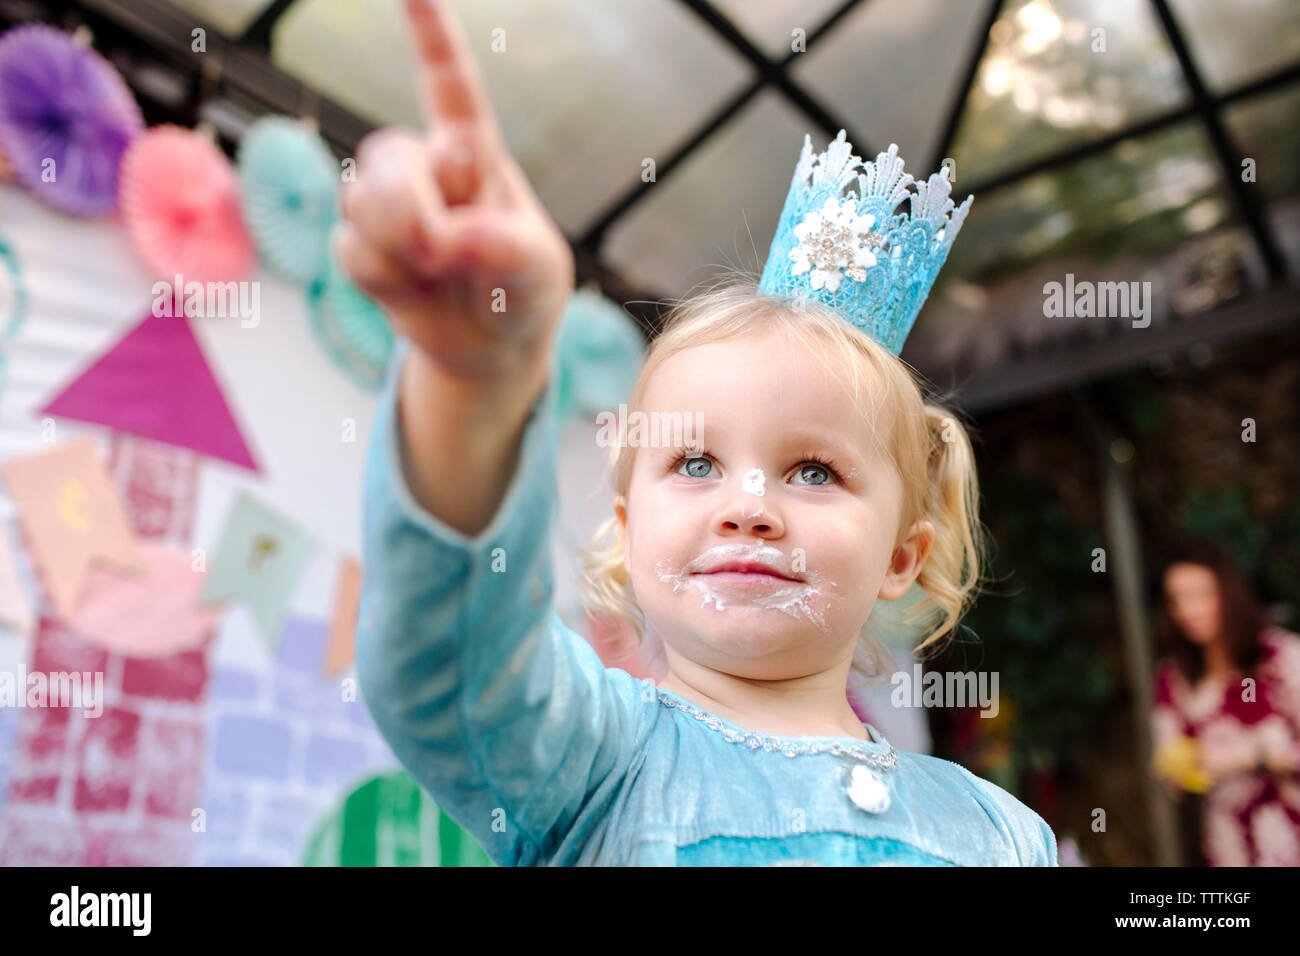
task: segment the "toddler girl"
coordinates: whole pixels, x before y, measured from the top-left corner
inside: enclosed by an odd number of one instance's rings
[[[925,592],[929,646],[951,632],[978,584],[978,495],[968,437],[954,417],[925,401],[896,352],[967,209],[948,219],[947,183],[934,176],[911,201],[914,233],[942,220],[950,231],[896,239],[887,215],[908,194],[894,151],[880,156],[858,187],[880,198],[881,216],[846,215],[829,200],[814,216],[800,205],[814,163],[807,143],[762,283],[721,287],[678,305],[653,343],[628,405],[649,420],[690,423],[651,442],[633,428],[614,451],[615,511],[592,554],[584,584],[589,604],[641,628],[648,621],[662,641],[668,671],[658,685],[603,666],[594,650],[553,612],[548,530],[556,507],[553,343],[574,276],[571,252],[504,146],[463,36],[443,3],[407,0],[432,121],[432,138],[383,129],[362,143],[336,250],[355,281],[382,304],[400,336],[373,433],[365,491],[364,581],[356,659],[364,698],[394,752],[423,787],[503,865],[1056,865],[1056,839],[1044,821],[1005,791],[946,760],[898,751],[855,715],[845,694],[851,670],[873,671],[869,622],[876,600],[900,600],[914,583]],[[816,162],[814,187],[853,160],[842,134]]]

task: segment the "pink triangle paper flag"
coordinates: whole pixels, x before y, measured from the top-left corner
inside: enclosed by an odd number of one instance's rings
[[[191,449],[258,472],[258,468],[185,316],[158,316],[150,313],[41,411],[45,414],[106,426],[116,430]]]

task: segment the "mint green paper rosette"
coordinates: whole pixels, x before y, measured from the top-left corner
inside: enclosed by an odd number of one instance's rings
[[[572,296],[563,318],[554,360],[557,379],[556,413],[558,426],[562,427],[576,415],[594,415],[603,410],[613,410],[630,396],[640,370],[646,343],[638,325],[620,306],[598,293],[580,288]]]
[[[394,342],[393,332],[382,310],[348,279],[331,256],[324,274],[311,284],[307,295],[313,333],[322,347],[340,369],[364,391],[378,391],[382,386],[388,361]]]
[[[8,365],[6,351],[6,341],[16,335],[24,321],[27,309],[27,292],[17,257],[3,239],[0,239],[0,396],[3,396],[7,378]]]
[[[265,263],[304,287],[319,278],[328,267],[330,234],[338,215],[337,200],[340,184],[340,168],[323,139],[309,123],[282,116],[270,116],[254,121],[242,139],[235,158],[241,185],[243,217]]]

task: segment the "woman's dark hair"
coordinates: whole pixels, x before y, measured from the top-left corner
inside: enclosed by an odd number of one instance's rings
[[[1207,567],[1215,576],[1219,591],[1222,636],[1231,660],[1243,675],[1253,675],[1265,652],[1260,639],[1270,620],[1256,599],[1250,586],[1233,562],[1219,546],[1203,539],[1180,542],[1162,555],[1159,589],[1158,639],[1162,648],[1175,662],[1189,683],[1194,684],[1203,677],[1205,669],[1204,647],[1188,640],[1171,618],[1164,588],[1164,575],[1172,565],[1184,563]]]

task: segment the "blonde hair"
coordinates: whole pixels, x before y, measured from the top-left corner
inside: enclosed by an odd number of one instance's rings
[[[900,476],[903,490],[900,524],[894,548],[917,520],[933,522],[936,536],[916,583],[925,596],[904,611],[901,620],[925,636],[914,649],[939,651],[938,641],[949,637],[982,588],[982,565],[988,540],[978,516],[979,489],[968,429],[943,405],[925,401],[912,368],[819,301],[759,295],[755,281],[744,275],[739,281],[727,281],[673,304],[661,331],[652,342],[627,406],[629,412],[640,408],[650,376],[671,356],[686,349],[756,334],[771,327],[791,334],[833,375],[826,351],[846,359],[851,372],[848,389],[857,408],[880,426],[883,444]],[[644,635],[644,615],[634,597],[624,558],[617,514],[600,525],[588,549],[579,591],[586,609],[626,621],[641,641]],[[869,619],[858,639],[852,671],[862,682],[883,672],[882,644]],[[627,502],[636,449],[619,441],[611,448],[611,481],[615,494]],[[864,380],[875,400],[870,411],[862,403]],[[888,421],[877,421],[875,413],[882,408],[890,410]]]

